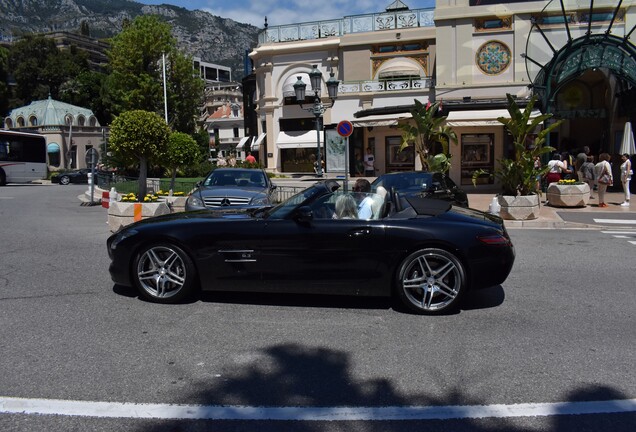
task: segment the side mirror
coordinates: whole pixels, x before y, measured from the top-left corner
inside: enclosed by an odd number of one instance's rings
[[[303,206],[299,208],[298,208],[295,215],[294,219],[298,222],[303,223],[310,223],[313,219],[313,213],[312,209],[308,206]]]
[[[276,185],[272,183],[271,186],[271,190],[273,190],[277,189],[277,185]]]

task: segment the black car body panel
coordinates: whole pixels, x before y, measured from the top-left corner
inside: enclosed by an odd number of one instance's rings
[[[133,286],[133,263],[140,248],[162,242],[176,245],[188,254],[196,268],[200,287],[205,290],[236,291],[261,291],[386,296],[391,295],[400,264],[408,254],[423,248],[435,247],[450,252],[460,260],[465,268],[468,288],[482,288],[503,283],[512,269],[516,253],[501,218],[476,210],[457,207],[446,202],[415,196],[401,197],[398,192],[387,196],[387,213],[382,219],[365,219],[335,220],[330,217],[319,218],[313,204],[335,193],[338,186],[335,181],[327,180],[316,184],[280,205],[240,210],[235,209],[178,213],[145,220],[128,226],[108,239],[107,246],[111,258],[110,273],[113,281],[119,285]]]
[[[395,190],[399,192],[403,195],[416,195],[428,198],[432,198],[451,202],[456,205],[463,207],[469,207],[467,193],[459,188],[445,173],[437,172],[415,171],[406,171],[384,174],[375,179],[372,184],[372,190],[376,191],[379,186],[383,187],[388,191]]]

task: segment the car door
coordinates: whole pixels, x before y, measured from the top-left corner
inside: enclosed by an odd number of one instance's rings
[[[270,289],[284,291],[322,293],[328,294],[341,293],[363,294],[377,289],[377,285],[381,275],[385,237],[385,229],[382,220],[335,219],[329,215],[320,214],[317,208],[306,207],[302,209],[311,213],[310,217],[304,218],[296,216],[286,219],[268,221],[260,238],[258,259],[264,284]]]

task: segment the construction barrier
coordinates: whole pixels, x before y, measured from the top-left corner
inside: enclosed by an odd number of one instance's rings
[[[109,192],[102,192],[101,204],[103,208],[109,209],[110,200],[109,197]]]

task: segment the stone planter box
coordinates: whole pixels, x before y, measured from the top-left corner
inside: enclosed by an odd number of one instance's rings
[[[539,195],[515,196],[510,196],[498,195],[498,202],[501,207],[500,211],[500,215],[503,219],[510,220],[527,220],[538,219],[540,207]]]
[[[158,197],[165,202],[170,208],[172,213],[181,212],[185,211],[185,205],[187,197],[185,196],[162,196]]]
[[[109,204],[108,215],[108,224],[111,232],[116,232],[125,226],[140,220],[170,213],[170,209],[165,202],[143,203],[121,202],[114,202]]]
[[[547,189],[546,195],[548,203],[552,206],[561,207],[584,207],[588,204],[590,197],[590,189],[588,184],[584,183],[580,184],[560,185],[556,183],[551,183]]]

